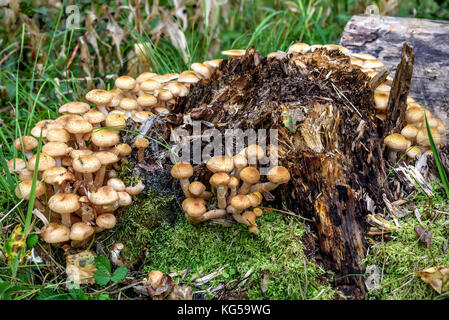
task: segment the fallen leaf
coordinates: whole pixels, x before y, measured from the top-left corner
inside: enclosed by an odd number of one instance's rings
[[[97,270],[94,259],[96,255],[90,251],[86,250],[77,254],[71,255],[66,256],[66,272],[68,276],[70,281],[73,281],[77,284],[94,284],[96,280],[92,277]]]
[[[445,266],[438,266],[434,267],[431,267],[419,272],[418,273],[423,281],[428,284],[436,291],[440,294],[445,291],[449,290],[449,267]]]
[[[191,287],[186,285],[175,285],[171,293],[168,295],[167,300],[192,300],[193,298],[193,291]]]
[[[429,250],[431,249],[431,244],[432,236],[433,232],[428,230],[421,226],[417,226],[414,230],[417,235],[419,240],[426,245]]]

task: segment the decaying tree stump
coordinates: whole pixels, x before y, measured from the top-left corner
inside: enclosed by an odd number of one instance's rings
[[[400,61],[402,44],[406,42],[412,47],[415,54],[414,74],[411,86],[410,96],[433,113],[447,125],[449,125],[449,119],[447,113],[449,109],[449,100],[446,95],[449,90],[449,21],[436,21],[423,19],[403,18],[380,16],[356,15],[347,24],[341,39],[341,44],[354,52],[364,52],[372,54],[385,63],[387,69],[394,74]]]

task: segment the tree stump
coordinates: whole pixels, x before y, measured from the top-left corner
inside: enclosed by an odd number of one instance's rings
[[[372,54],[385,64],[386,68],[394,74],[400,61],[402,44],[406,41],[412,48],[415,55],[413,77],[411,85],[410,96],[423,106],[429,109],[448,126],[449,120],[447,113],[449,109],[449,100],[446,95],[449,90],[449,21],[437,21],[422,19],[389,17],[385,16],[356,15],[347,23],[340,42],[344,46],[354,52],[364,52]]]

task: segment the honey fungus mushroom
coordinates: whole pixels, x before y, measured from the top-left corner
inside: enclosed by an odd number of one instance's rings
[[[61,215],[61,223],[67,226],[71,227],[71,214],[80,209],[79,197],[77,194],[69,193],[68,194],[64,193],[59,193],[54,195],[49,199],[48,203],[50,210],[51,210]]]
[[[291,177],[289,171],[285,167],[281,166],[275,166],[268,171],[267,176],[269,182],[255,184],[255,185],[251,186],[251,192],[265,192],[273,190],[281,184],[288,183]]]
[[[183,162],[179,162],[172,167],[171,172],[171,176],[175,179],[179,180],[181,185],[181,187],[186,197],[191,197],[191,195],[188,189],[189,187],[189,179],[193,174],[193,168],[189,163]]]

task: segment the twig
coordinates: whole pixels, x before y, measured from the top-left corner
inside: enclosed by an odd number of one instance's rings
[[[267,207],[256,207],[258,208],[268,210],[274,211],[286,214],[287,215],[294,216],[292,217],[303,219],[310,222],[313,222],[313,220],[297,215],[291,212],[281,210]]]

